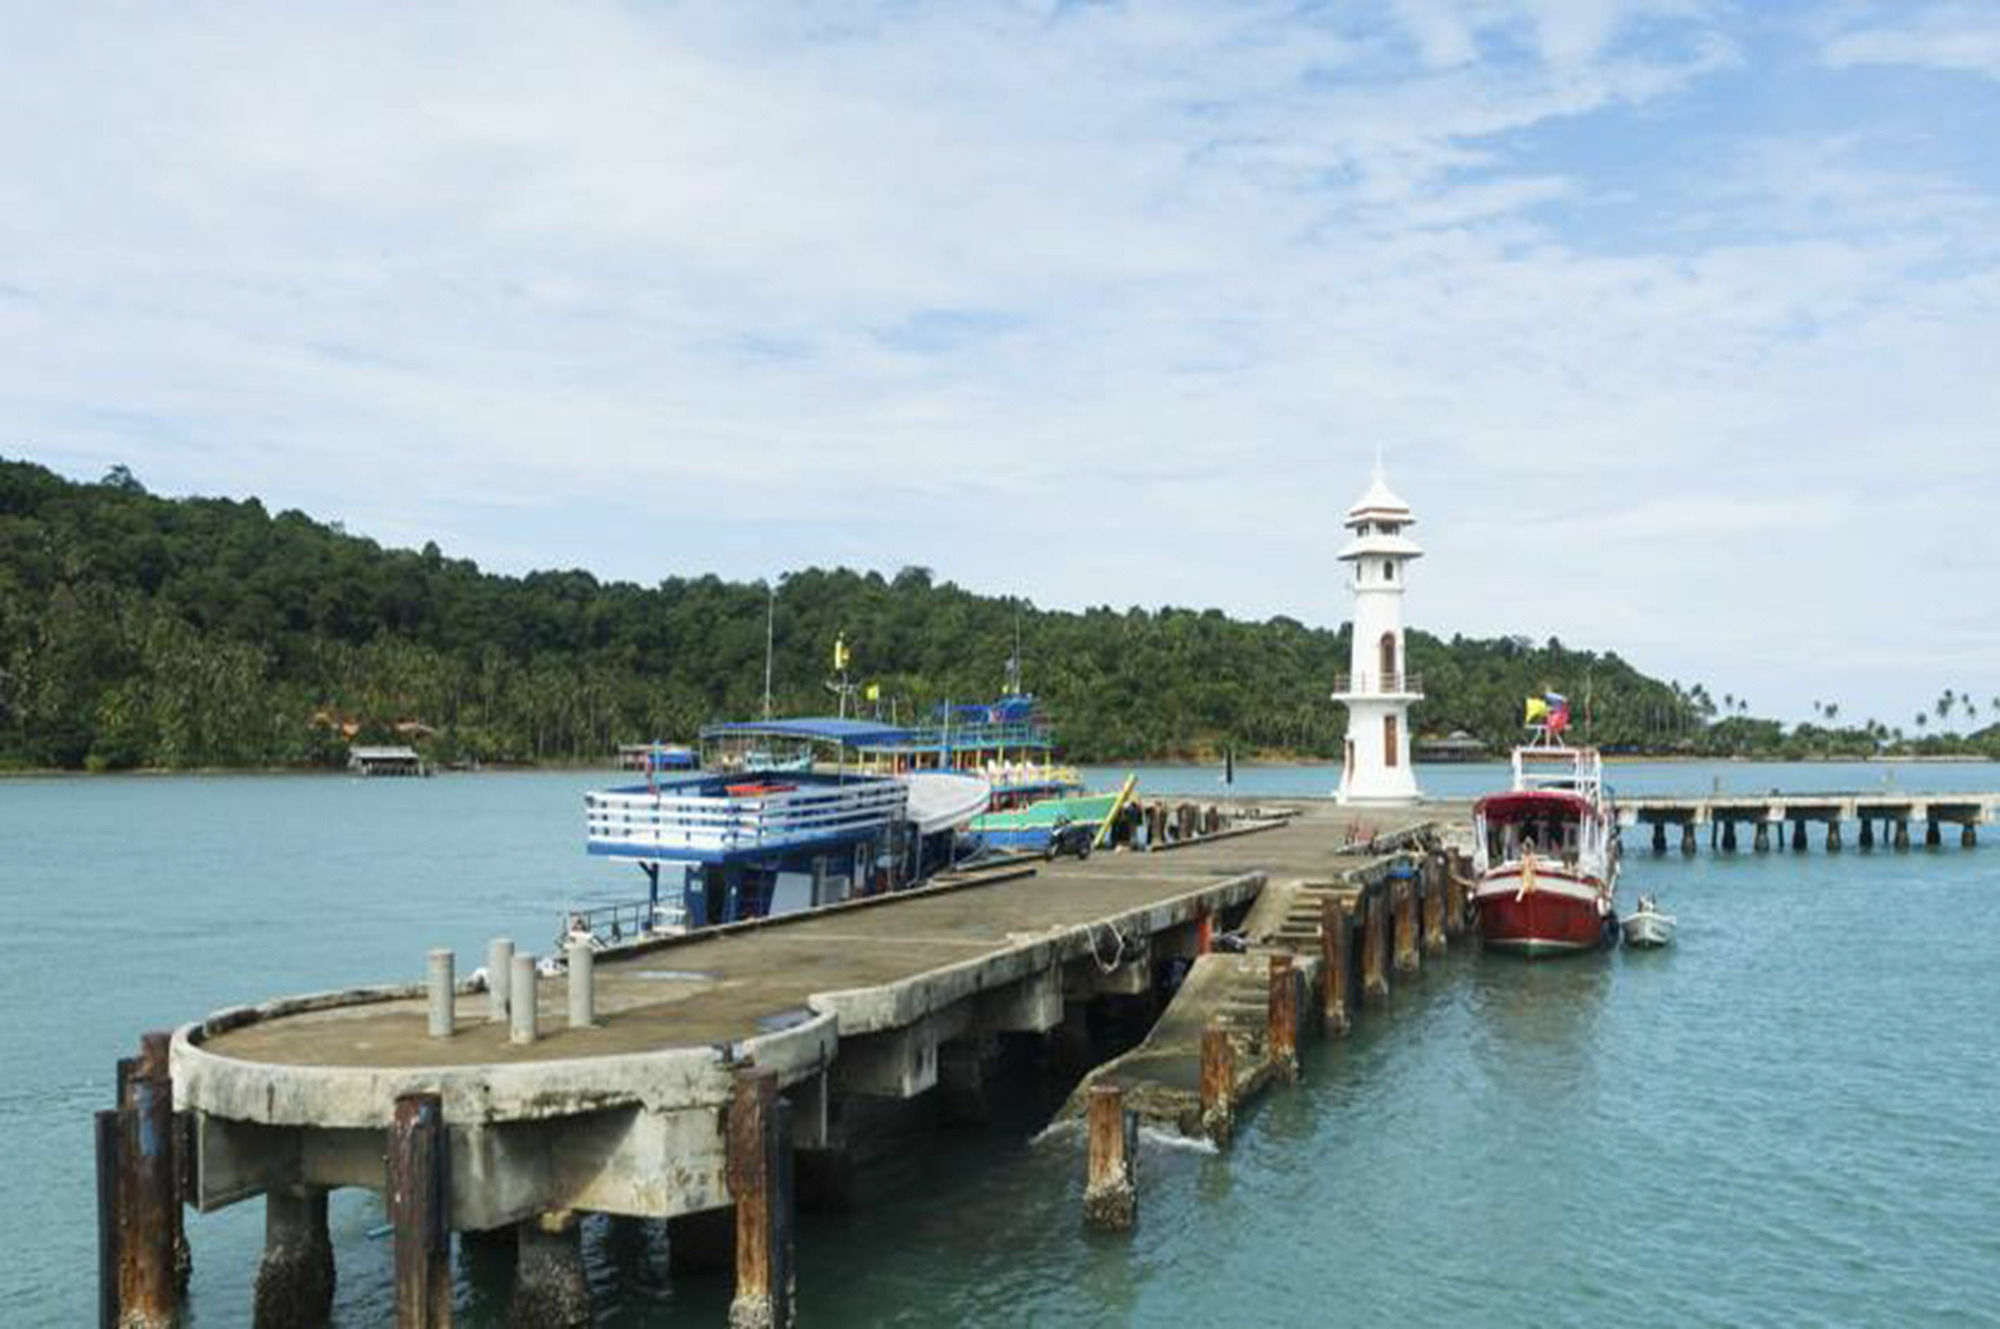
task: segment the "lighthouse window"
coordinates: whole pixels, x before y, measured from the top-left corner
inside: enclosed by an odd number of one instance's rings
[[[1385,560],[1383,564],[1383,576],[1385,580],[1394,580],[1394,565],[1392,561]]]

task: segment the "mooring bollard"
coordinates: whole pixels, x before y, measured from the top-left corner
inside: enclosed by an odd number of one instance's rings
[[[533,1044],[538,1035],[537,969],[534,955],[517,952],[512,958],[512,980],[510,986],[510,1040],[516,1044]]]
[[[1271,955],[1269,961],[1267,1007],[1266,1057],[1282,1076],[1289,1080],[1296,1079],[1299,1068],[1297,1040],[1299,1023],[1298,996],[1298,976],[1289,953]]]
[[[1329,896],[1321,901],[1321,940],[1323,987],[1323,1020],[1325,1032],[1331,1035],[1343,1035],[1351,1029],[1351,934],[1345,910],[1339,899]]]
[[[433,949],[428,954],[427,992],[428,998],[428,1035],[433,1038],[449,1038],[455,1031],[455,955],[449,949]]]
[[[569,943],[567,951],[568,1016],[571,1028],[587,1028],[595,1025],[594,1006],[594,949],[587,941],[576,940]]]
[[[1118,1085],[1102,1083],[1093,1085],[1086,1105],[1087,1171],[1083,1202],[1084,1221],[1088,1227],[1104,1231],[1127,1231],[1133,1226],[1136,1214],[1136,1116],[1124,1110],[1122,1089]]]
[[[727,1113],[725,1148],[726,1184],[736,1212],[736,1286],[728,1317],[729,1329],[790,1329],[794,1315],[792,1170],[787,1106],[778,1094],[775,1071],[739,1071]]]
[[[396,1099],[389,1136],[387,1212],[392,1229],[395,1324],[398,1329],[448,1329],[452,1322],[452,1283],[450,1275],[450,1216],[449,1143],[439,1095],[414,1093]]]
[[[1235,1077],[1234,1051],[1226,1030],[1218,1020],[1204,1028],[1201,1046],[1200,1082],[1201,1130],[1219,1146],[1226,1145],[1232,1133]]]
[[[514,946],[511,939],[501,938],[492,940],[489,944],[486,972],[489,998],[489,1020],[494,1023],[508,1023]]]

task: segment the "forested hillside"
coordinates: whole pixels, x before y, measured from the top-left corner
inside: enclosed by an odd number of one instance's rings
[[[96,484],[78,484],[32,463],[0,461],[0,764],[71,768],[287,765],[336,762],[345,749],[336,721],[358,720],[362,737],[386,737],[398,721],[423,722],[433,757],[523,761],[600,758],[620,741],[690,738],[704,721],[755,715],[762,704],[766,587],[670,574],[653,587],[599,580],[582,570],[499,577],[439,551],[388,549],[296,512],[269,513],[255,500],[156,498],[120,467]],[[1073,758],[1089,761],[1210,755],[1227,743],[1246,753],[1333,756],[1345,716],[1327,697],[1333,675],[1346,667],[1346,636],[1284,619],[1240,623],[1214,610],[1139,607],[1051,613],[1014,599],[975,594],[910,567],[894,577],[813,568],[786,577],[775,598],[775,693],[778,713],[825,713],[830,646],[844,633],[857,681],[875,684],[900,719],[945,699],[983,699],[999,691],[1018,627],[1026,686],[1045,699]],[[1522,697],[1550,686],[1569,693],[1600,744],[1661,750],[1707,738],[1714,709],[1704,690],[1650,680],[1616,657],[1516,639],[1444,642],[1413,632],[1409,659],[1429,693],[1413,717],[1419,734],[1464,729],[1501,748],[1517,734]]]

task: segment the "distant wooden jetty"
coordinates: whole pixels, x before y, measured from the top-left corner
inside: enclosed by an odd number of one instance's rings
[[[1992,824],[2000,807],[2000,793],[1924,793],[1887,790],[1861,793],[1622,797],[1618,802],[1621,825],[1651,828],[1651,847],[1656,853],[1668,850],[1669,830],[1677,827],[1681,853],[1696,853],[1699,828],[1708,827],[1710,847],[1731,853],[1739,848],[1739,828],[1748,831],[1755,853],[1785,848],[1789,829],[1789,846],[1794,852],[1808,849],[1808,826],[1822,829],[1826,851],[1841,851],[1847,824],[1858,827],[1857,846],[1871,850],[1878,842],[1876,826],[1880,824],[1880,843],[1895,850],[1911,848],[1911,824],[1923,824],[1926,847],[1941,846],[1944,826],[1957,825],[1962,847],[1977,845],[1977,826]]]

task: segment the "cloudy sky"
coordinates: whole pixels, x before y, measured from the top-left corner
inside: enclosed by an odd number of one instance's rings
[[[2000,693],[2000,5],[1662,0],[1394,0],[1376,4],[839,4],[35,5],[7,0],[0,78],[0,449],[89,479],[122,462],[158,492],[256,495],[400,545],[430,540],[505,572],[559,564],[642,581],[703,570],[751,579],[803,564],[925,565],[968,586],[1052,606],[1185,604],[1334,625],[1347,610],[1333,551],[1379,444],[1428,550],[1408,602],[1412,622],[1439,633],[1556,635],[1796,719],[1818,698],[1897,724],[1944,688]]]

